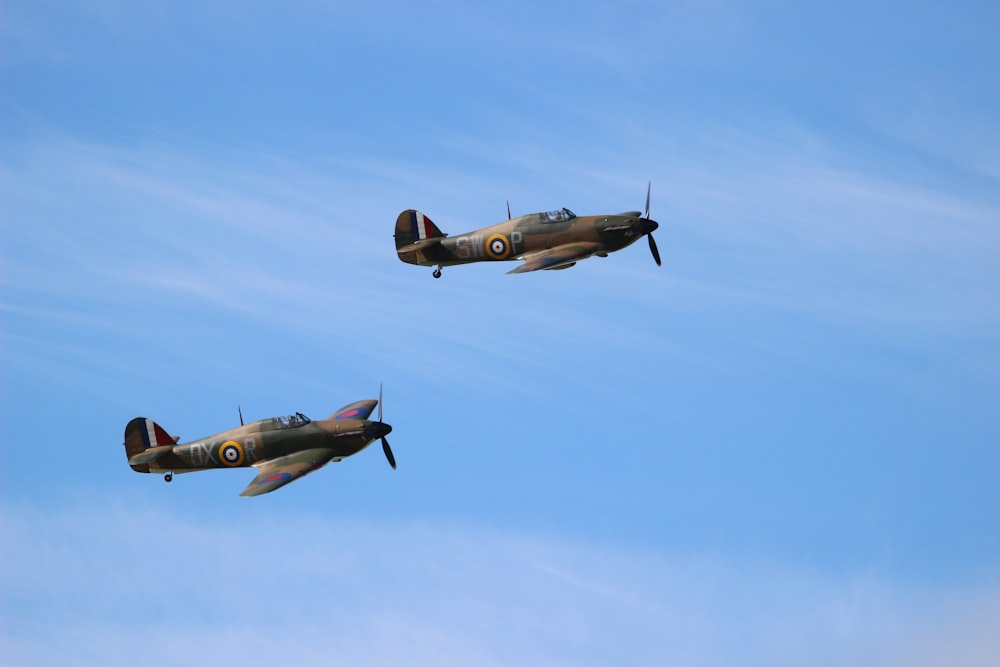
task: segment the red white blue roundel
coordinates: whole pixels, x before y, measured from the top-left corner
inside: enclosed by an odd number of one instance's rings
[[[240,466],[244,460],[244,451],[241,445],[234,441],[227,441],[220,447],[219,454],[219,458],[223,465],[231,467]]]
[[[292,476],[289,472],[276,472],[256,482],[259,485],[280,482],[285,482],[291,480]]]
[[[487,239],[486,248],[487,255],[493,259],[501,260],[507,258],[511,251],[509,239],[504,234],[494,234]]]

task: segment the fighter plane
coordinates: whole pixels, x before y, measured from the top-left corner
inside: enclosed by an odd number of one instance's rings
[[[313,421],[301,413],[243,424],[241,412],[241,426],[201,439],[182,444],[152,420],[142,417],[133,418],[125,428],[124,445],[129,464],[134,471],[145,473],[163,473],[167,483],[172,480],[173,474],[220,468],[255,467],[260,471],[240,495],[253,496],[271,492],[333,461],[338,462],[361,451],[377,439],[381,439],[384,454],[392,468],[397,466],[386,436],[393,428],[382,421],[381,390],[379,400],[361,400],[343,407],[325,420]],[[379,405],[378,419],[371,422],[368,418],[376,405]]]
[[[595,255],[602,257],[628,246],[645,235],[655,262],[659,266],[661,261],[652,233],[659,225],[649,218],[650,190],[648,186],[645,212],[630,211],[614,215],[577,216],[567,208],[511,218],[508,203],[508,221],[503,222],[454,237],[446,236],[424,213],[411,209],[405,210],[397,218],[394,237],[400,261],[423,266],[436,266],[432,276],[440,279],[442,267],[484,261],[523,260],[522,264],[507,273],[520,273],[545,269],[551,270],[571,268],[579,261]]]

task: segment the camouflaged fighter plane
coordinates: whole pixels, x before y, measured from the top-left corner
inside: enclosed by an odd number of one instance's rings
[[[179,438],[170,436],[163,428],[151,420],[141,417],[133,419],[126,426],[124,444],[129,464],[134,471],[145,473],[163,473],[167,482],[172,480],[173,474],[220,468],[255,467],[260,472],[242,492],[240,496],[255,496],[273,491],[333,461],[339,461],[364,449],[379,438],[388,462],[395,470],[396,462],[385,436],[393,430],[391,426],[382,422],[381,400],[367,399],[345,406],[325,420],[312,421],[301,413],[261,420],[244,425],[241,414],[241,426],[200,440],[177,445]],[[367,420],[377,403],[379,407],[378,421]]]
[[[631,211],[614,215],[578,216],[566,209],[511,218],[508,204],[508,221],[449,238],[424,213],[411,209],[402,212],[397,219],[394,236],[398,255],[403,262],[424,266],[436,266],[432,276],[439,279],[442,267],[484,261],[523,260],[523,264],[507,273],[520,273],[545,269],[566,269],[591,256],[605,257],[610,253],[629,246],[643,235],[647,236],[650,250],[657,265],[662,265],[652,233],[659,225],[649,218],[650,190],[648,186],[645,212]]]

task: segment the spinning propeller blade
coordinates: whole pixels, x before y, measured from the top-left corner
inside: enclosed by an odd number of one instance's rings
[[[394,469],[398,468],[391,449],[386,438],[382,436],[381,441],[384,453],[390,465]]]
[[[648,239],[649,247],[657,266],[662,266],[661,259],[654,239],[651,233],[647,234]]]
[[[644,215],[643,218],[649,226],[646,234],[648,238],[648,242],[651,253],[657,266],[662,266],[661,259],[654,239],[651,232],[659,225],[649,219],[650,212],[651,190],[651,180],[647,187],[647,196]]]
[[[386,438],[383,434],[381,440],[382,448],[387,460],[392,468],[396,470],[397,466],[393,453]],[[378,408],[378,422],[382,424],[382,398],[383,394],[382,387],[380,383],[380,388]]]

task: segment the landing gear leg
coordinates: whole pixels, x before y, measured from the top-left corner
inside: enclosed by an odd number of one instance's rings
[[[164,480],[168,483],[172,481],[173,477],[173,473],[171,472],[167,472],[164,476]]]
[[[440,278],[442,274],[441,268],[440,264],[433,272],[432,276],[436,279]]]

